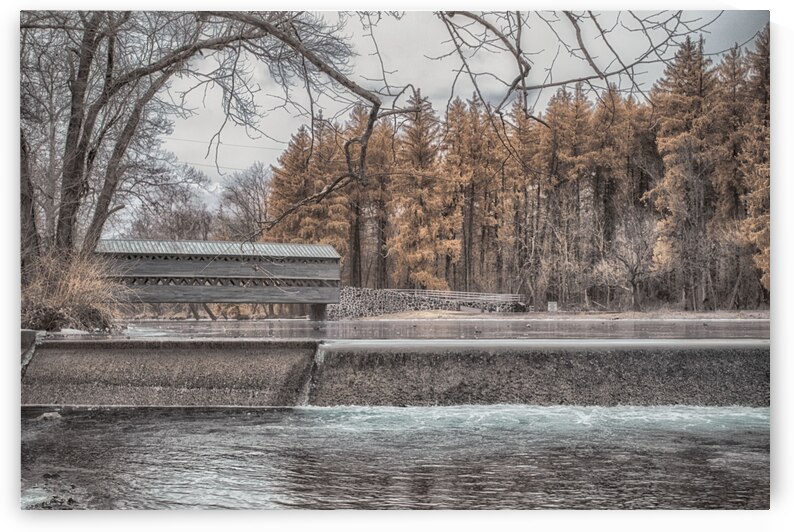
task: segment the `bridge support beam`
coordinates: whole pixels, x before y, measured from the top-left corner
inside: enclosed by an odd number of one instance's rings
[[[216,321],[218,317],[214,314],[210,308],[207,303],[202,303],[202,305],[205,311],[212,320],[212,321]]]

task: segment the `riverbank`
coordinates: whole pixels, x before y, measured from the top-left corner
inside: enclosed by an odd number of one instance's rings
[[[491,313],[485,312],[436,310],[403,312],[374,317],[360,318],[364,320],[394,320],[417,319],[476,319],[517,320],[528,321],[539,320],[543,321],[597,320],[648,321],[684,320],[768,320],[770,316],[770,310],[710,311],[701,312],[666,310],[628,312],[497,312]]]
[[[369,321],[419,319],[456,320],[486,319],[507,320],[630,320],[687,320],[770,319],[770,309],[751,310],[689,311],[662,309],[642,311],[568,311],[548,312],[544,311],[530,312],[482,312],[476,308],[466,310],[421,310],[387,313],[375,316],[359,317],[353,320]],[[117,319],[117,323],[144,321],[184,322],[215,321],[198,308],[196,316],[186,309],[158,315],[143,312],[128,313]],[[222,313],[215,308],[214,313],[219,323],[260,322],[278,320],[300,321],[305,320],[307,316],[280,316],[259,311],[255,312],[247,310]]]

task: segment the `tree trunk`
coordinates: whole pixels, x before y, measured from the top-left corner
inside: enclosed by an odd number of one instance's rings
[[[350,226],[350,247],[348,256],[350,268],[349,281],[349,285],[355,287],[360,287],[362,279],[361,270],[362,270],[361,251],[361,211],[359,201],[353,200],[350,206],[352,214],[352,218]]]
[[[631,284],[632,311],[640,311],[641,307],[639,299],[640,294],[639,293],[639,283],[632,281]]]
[[[217,316],[213,313],[211,309],[207,304],[208,303],[202,303],[202,305],[205,311],[212,320],[215,321],[217,320]]]
[[[165,71],[154,81],[143,95],[137,100],[125,125],[114,146],[112,154],[108,163],[102,188],[97,199],[93,217],[86,234],[82,247],[83,253],[92,252],[101,236],[104,225],[112,213],[121,208],[121,206],[111,209],[111,203],[125,170],[122,165],[123,159],[143,116],[145,107],[170,78],[177,69],[171,68]]]
[[[738,308],[738,304],[736,302],[739,288],[741,283],[742,270],[740,265],[738,270],[735,283],[729,300],[727,308],[729,309]]]
[[[463,247],[462,254],[464,263],[463,272],[463,291],[470,291],[472,279],[472,267],[471,267],[473,251],[472,247],[473,241],[474,196],[475,192],[474,184],[470,183],[468,187],[468,194],[464,194],[464,200],[465,204],[463,226]]]
[[[385,206],[383,200],[378,200],[378,214],[376,234],[376,266],[375,287],[379,289],[388,288],[388,279],[386,259],[386,234],[387,222],[385,212]]]
[[[86,24],[79,52],[79,63],[77,73],[70,81],[71,98],[70,119],[67,128],[64,151],[64,162],[61,189],[61,202],[56,231],[56,245],[60,250],[71,251],[73,243],[75,227],[79,208],[85,161],[85,149],[87,142],[80,142],[87,137],[83,130],[86,104],[85,99],[91,65],[101,37],[97,37],[98,27],[105,15],[101,12],[95,12]]]
[[[20,129],[21,150],[20,159],[21,163],[20,172],[20,189],[21,207],[20,218],[21,240],[21,267],[22,271],[21,280],[24,287],[30,279],[30,268],[35,262],[40,253],[40,241],[36,225],[34,193],[30,172],[29,147],[22,129]]]

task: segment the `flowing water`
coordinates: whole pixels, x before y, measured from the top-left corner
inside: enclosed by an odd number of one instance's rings
[[[356,339],[509,339],[610,338],[644,339],[648,338],[685,339],[707,338],[714,339],[747,338],[768,339],[770,326],[768,319],[611,319],[468,319],[355,320],[332,322],[315,322],[297,319],[285,320],[216,321],[166,320],[131,321],[121,324],[125,327],[110,337],[133,338],[269,338]],[[50,335],[57,338],[82,340],[95,337],[106,338],[106,335],[64,335],[56,333]]]
[[[41,408],[27,407],[22,410],[22,504],[23,508],[518,508],[767,508],[769,504],[769,408],[732,407],[550,407],[494,405],[416,408],[357,407],[262,409],[153,408],[63,409],[59,420],[40,420]]]

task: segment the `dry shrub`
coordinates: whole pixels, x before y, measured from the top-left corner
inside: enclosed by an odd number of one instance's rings
[[[72,328],[91,331],[98,330],[106,331],[111,329],[116,308],[129,289],[107,277],[109,270],[109,263],[100,257],[77,255],[67,257],[58,253],[50,253],[40,257],[26,274],[28,282],[22,289],[22,327],[39,330],[59,330],[63,328]]]

